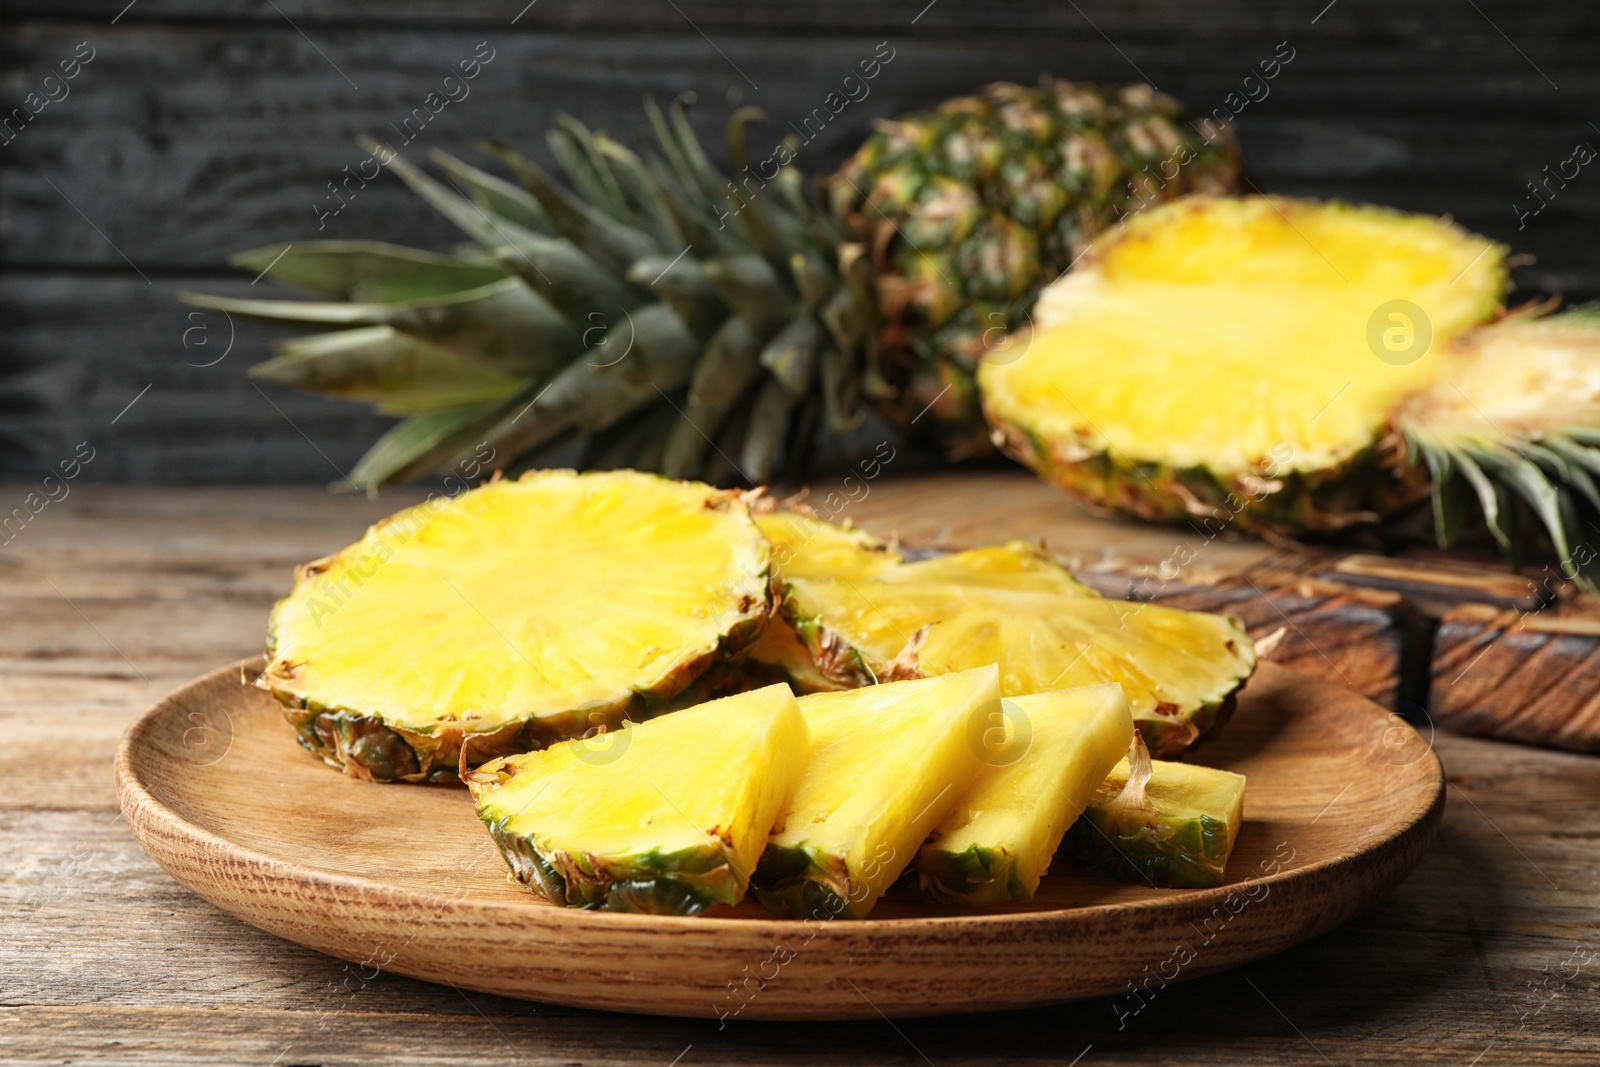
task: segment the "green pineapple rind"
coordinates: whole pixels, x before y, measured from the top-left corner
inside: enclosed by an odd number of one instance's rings
[[[925,849],[920,853],[914,875],[921,893],[938,902],[968,906],[985,906],[1013,900],[1029,900],[1032,895],[1018,868],[1015,856],[1006,850],[974,844],[959,854],[935,849]]]
[[[852,883],[843,862],[800,846],[782,846],[769,844],[763,852],[751,877],[750,894],[767,910],[780,918],[801,920],[856,919],[862,917],[853,900]]]
[[[508,817],[487,808],[479,815],[517,881],[559,906],[633,913],[692,916],[718,905],[737,903],[743,895],[744,879],[728,861],[724,851],[711,844],[671,852],[649,851],[623,856],[605,856],[546,847],[536,833],[518,834],[507,830]]]
[[[1121,880],[1167,888],[1209,888],[1222,884],[1229,848],[1227,823],[1208,815],[1186,818],[1161,817],[1160,827],[1153,827],[1138,819],[1119,818],[1104,807],[1091,803],[1066,834],[1062,847],[1064,855],[1093,872]]]
[[[1395,513],[1428,497],[1426,473],[1400,461],[1386,441],[1361,451],[1337,467],[1316,471],[1288,471],[1228,477],[1203,467],[1180,468],[1157,462],[1135,461],[1119,453],[1088,452],[1076,441],[1053,441],[990,405],[986,410],[995,447],[1097,513],[1126,515],[1151,523],[1188,523],[1209,538],[1231,529],[1252,533],[1330,532]]]

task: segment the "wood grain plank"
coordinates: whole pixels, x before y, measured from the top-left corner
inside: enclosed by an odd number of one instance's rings
[[[1520,1041],[1542,1050],[1564,1043],[1591,1050],[1599,1005],[1579,985],[1521,1029],[1518,1014],[1529,1009],[1521,982],[1559,964],[1575,942],[1596,943],[1584,930],[1595,879],[1592,849],[1600,830],[1582,798],[1600,784],[1596,761],[1519,749],[1466,739],[1441,738],[1445,762],[1473,773],[1458,774],[1477,807],[1453,799],[1439,845],[1402,889],[1342,931],[1245,971],[1329,1055],[1367,1050],[1360,1040],[1387,1033],[1392,1041],[1473,1037]],[[0,883],[0,900],[26,905],[24,940],[0,951],[6,975],[30,975],[27,986],[9,984],[6,1005],[63,1006],[93,1000],[95,1024],[113,1031],[134,1025],[107,1006],[139,1006],[155,996],[168,1011],[190,1005],[245,1018],[287,1041],[328,1004],[341,1015],[336,1035],[311,1031],[318,1055],[359,1055],[373,1036],[350,1017],[464,1014],[456,992],[386,975],[353,980],[341,964],[239,925],[168,881],[106,814],[46,812],[23,816],[3,844],[9,854],[24,854],[19,880]],[[966,1034],[938,1063],[981,1059],[983,1044],[1009,1033],[1012,1052],[1045,1047],[1041,1027],[1058,1037],[1083,1030],[1098,1047],[1150,1051],[1161,1034],[1193,1041],[1207,1018],[1230,1018],[1230,1053],[1244,1056],[1252,1039],[1270,1035],[1273,1016],[1234,975],[1170,988],[1122,1033],[1104,1003],[972,1020],[937,1032]],[[649,1060],[640,1036],[670,1027],[662,1020],[607,1020],[609,1033],[628,1034],[639,1063]],[[472,995],[500,1026],[508,1018],[549,1016],[551,1009]],[[108,942],[163,965],[131,974],[103,959]],[[37,983],[31,980],[52,942],[65,947],[65,961]],[[1541,812],[1549,805],[1571,805],[1577,820],[1557,833]],[[1363,970],[1375,955],[1406,962],[1396,972]],[[902,1052],[869,1042],[865,1050],[890,1060]],[[1526,792],[1541,777],[1555,786]],[[79,1040],[91,1016],[79,1014]],[[1543,874],[1567,887],[1555,891]]]
[[[267,343],[285,332],[186,308],[176,300],[180,289],[248,293],[248,279],[215,276],[158,277],[151,285],[127,269],[123,273],[86,278],[58,272],[0,273],[0,314],[8,324],[7,361],[15,382],[0,443],[0,479],[21,483],[0,501],[7,515],[38,482],[86,443],[93,457],[81,470],[80,481],[175,482],[223,478],[238,482],[295,482],[303,485],[336,483],[362,453],[393,421],[356,404],[332,402],[266,383],[257,385],[246,376],[247,367],[268,355]],[[26,543],[32,531],[24,531],[6,551]]]
[[[1600,614],[1589,602],[1578,606],[1561,605],[1541,612],[1505,610],[1482,604],[1463,605],[1445,614],[1437,630],[1430,704],[1435,721],[1452,730],[1584,752],[1600,753]]]

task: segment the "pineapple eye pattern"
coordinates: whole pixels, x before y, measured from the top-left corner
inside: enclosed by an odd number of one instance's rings
[[[1368,320],[1366,334],[1368,347],[1381,361],[1396,366],[1405,366],[1415,363],[1424,357],[1430,349],[1433,335],[1431,320],[1424,310],[1412,301],[1398,299],[1389,301],[1375,308]]]

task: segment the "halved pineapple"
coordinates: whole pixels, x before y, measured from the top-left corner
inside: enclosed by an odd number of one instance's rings
[[[1064,847],[1066,854],[1091,870],[1124,880],[1164,887],[1206,888],[1220,884],[1241,824],[1246,777],[1229,771],[1183,763],[1153,760],[1136,737],[1127,757],[1110,772],[1067,835]]]
[[[648,717],[714,663],[737,654],[757,638],[770,613],[769,547],[738,494],[632,472],[541,471],[412,507],[374,526],[356,544],[297,570],[295,588],[271,613],[267,668],[257,682],[282,701],[305,746],[349,773],[373,779],[414,781],[452,776],[464,754],[468,764]]]
[[[1108,684],[1005,699],[999,716],[982,733],[984,769],[953,811],[943,820],[917,855],[915,868],[921,890],[938,900],[975,905],[1031,899],[1064,836],[1098,785],[1126,751],[1135,732],[1127,701],[1119,686]]]
[[[1102,235],[1076,268],[1040,294],[1029,336],[1015,338],[978,369],[983,405],[1003,448],[1045,477],[1092,504],[1149,519],[1209,519],[1246,528],[1333,529],[1393,510],[1425,492],[1426,476],[1406,460],[1390,416],[1403,399],[1439,379],[1444,342],[1493,317],[1506,288],[1505,248],[1443,220],[1373,207],[1266,197],[1193,197],[1159,206]]]
[[[858,579],[796,576],[779,570],[784,586],[782,612],[824,678],[841,685],[857,686],[887,679],[936,675],[996,662],[1000,667],[1002,695],[1012,696],[1107,682],[1120,683],[1128,697],[1136,724],[1153,751],[1166,755],[1181,751],[1226,716],[1230,698],[1254,670],[1254,646],[1239,623],[1231,618],[1100,598],[1030,546],[1017,544],[895,566]]]
[[[497,759],[466,775],[480,815],[518,881],[558,904],[621,911],[692,915],[718,904],[735,904],[743,898],[750,874],[810,754],[811,741],[806,721],[787,686],[776,685],[679,711],[617,732],[598,750],[592,740],[571,740],[537,752]]]
[[[811,759],[753,875],[751,892],[762,905],[781,917],[808,919],[863,918],[887,888],[911,862],[928,833],[942,821],[974,779],[980,767],[980,744],[973,741],[999,712],[998,672],[993,665],[945,676],[807,696],[799,701],[814,740]]]

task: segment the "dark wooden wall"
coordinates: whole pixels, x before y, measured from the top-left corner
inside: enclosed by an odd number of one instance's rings
[[[230,250],[318,236],[314,207],[342,167],[363,158],[352,139],[399,121],[485,40],[495,52],[466,99],[445,108],[413,146],[470,153],[472,140],[490,135],[536,150],[553,115],[565,110],[627,138],[638,134],[640,97],[696,90],[702,131],[714,139],[731,100],[763,106],[779,129],[810,110],[883,40],[896,50],[865,101],[850,106],[800,158],[816,174],[840,162],[874,117],[894,115],[998,79],[1030,81],[1043,72],[1099,82],[1148,79],[1203,111],[1213,109],[1286,40],[1296,56],[1236,123],[1256,180],[1273,192],[1360,199],[1450,215],[1537,258],[1516,273],[1523,295],[1600,296],[1600,161],[1589,166],[1518,232],[1526,182],[1567,159],[1580,140],[1600,147],[1600,23],[1594,3],[1497,0],[1232,0],[1208,5],[1182,0],[1015,0],[1009,3],[927,0],[608,0],[385,1],[38,0],[4,5],[0,112],[10,112],[85,41],[95,57],[0,153],[0,479],[34,481],[86,439],[96,450],[84,478],[133,481],[330,481],[384,425],[362,409],[252,385],[244,373],[270,335],[242,324],[226,357],[227,323],[189,314],[174,298],[181,288],[245,292],[249,284],[224,266]],[[444,248],[456,237],[393,179],[380,179],[327,224],[320,237],[373,237]]]

